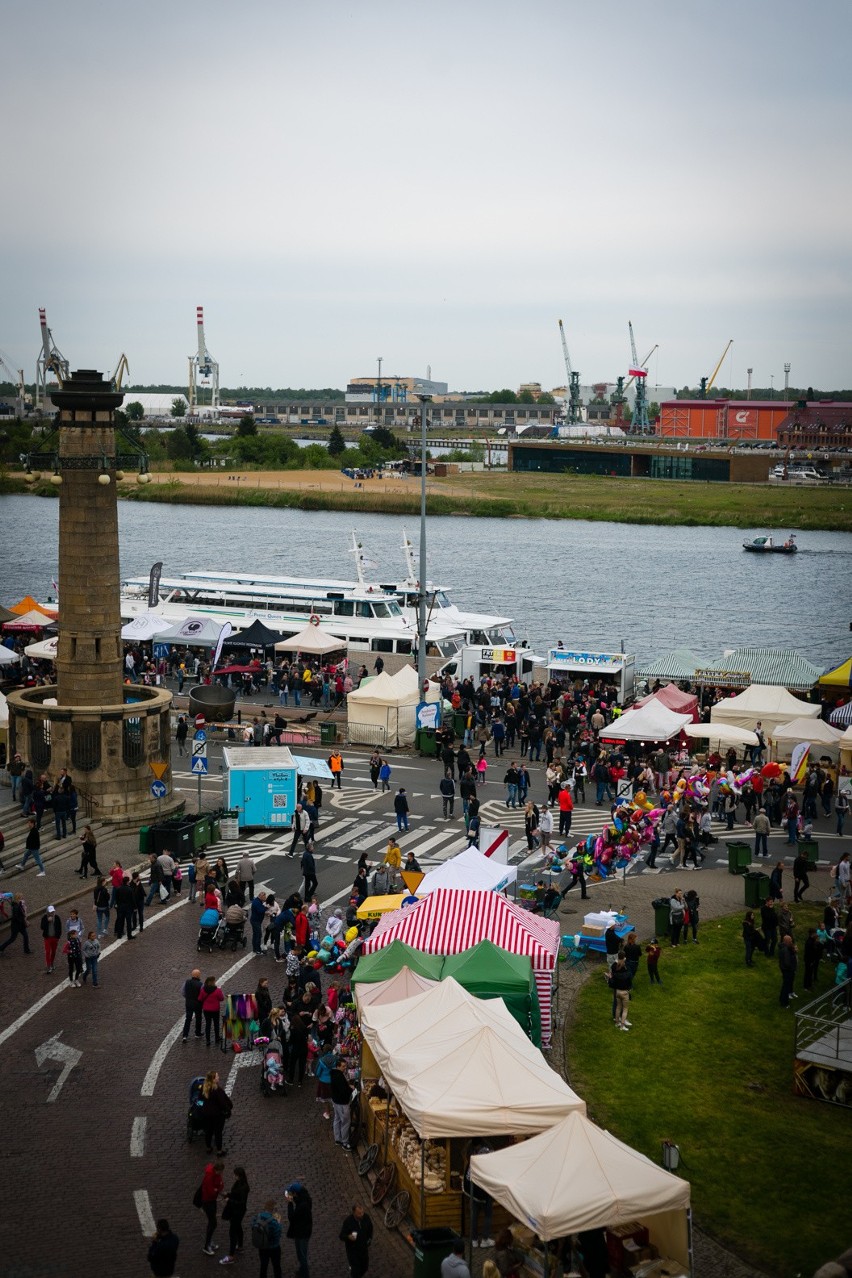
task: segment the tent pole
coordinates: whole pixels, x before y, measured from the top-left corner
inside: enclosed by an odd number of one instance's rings
[[[688,1257],[688,1265],[690,1278],[694,1272],[693,1263],[694,1259],[693,1254],[693,1241],[692,1216],[691,1205],[687,1210],[687,1235]]]
[[[426,1224],[425,1219],[425,1138],[421,1137],[421,1167],[420,1190],[420,1228],[424,1229]]]

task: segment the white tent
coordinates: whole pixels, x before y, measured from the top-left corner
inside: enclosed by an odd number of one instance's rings
[[[691,723],[691,715],[675,713],[654,697],[640,708],[628,711],[616,719],[599,733],[600,738],[604,740],[652,742],[665,742],[677,735],[686,725]]]
[[[206,616],[192,614],[181,622],[162,632],[158,637],[159,642],[197,647],[215,648],[222,630],[222,626]]]
[[[0,727],[8,727],[9,716],[7,700],[5,695],[0,692]]]
[[[57,635],[28,645],[24,649],[25,654],[33,659],[46,660],[55,660],[57,655],[59,639]]]
[[[842,762],[848,767],[852,767],[852,725],[845,729],[838,744],[840,749]]]
[[[375,1004],[382,1005],[395,1004],[426,992],[439,983],[422,976],[404,965],[395,975],[386,980],[372,983],[360,982],[354,985],[355,1001],[360,1015],[366,1006]]]
[[[471,1157],[471,1177],[517,1219],[523,1222],[544,1241],[595,1228],[604,1228],[638,1220],[649,1229],[650,1240],[663,1255],[690,1270],[689,1214],[690,1183],[659,1167],[579,1113],[573,1113],[539,1135],[495,1152]]]
[[[707,724],[701,723],[685,725],[683,730],[690,738],[707,739],[709,747],[757,745],[758,741],[757,735],[748,729],[723,723],[711,723]]]
[[[410,676],[405,676],[404,669],[392,677],[384,670],[375,678],[365,682],[347,696],[347,711],[350,742],[362,741],[383,747],[412,744],[415,734],[415,710],[420,696],[416,672],[413,687]]]
[[[121,636],[123,640],[142,642],[147,641],[172,629],[175,623],[152,611],[147,611],[136,615],[122,627]]]
[[[484,855],[476,847],[468,847],[427,873],[417,889],[417,895],[421,897],[439,888],[451,888],[501,891],[517,879],[517,867],[500,863]],[[416,856],[416,843],[413,847]]]
[[[827,753],[833,758],[837,757],[843,732],[839,729],[833,727],[821,719],[815,719],[800,717],[777,727],[771,734],[772,741],[778,746],[782,743],[809,743],[820,753]]]
[[[820,714],[820,706],[802,701],[780,686],[752,684],[740,694],[716,703],[711,710],[711,723],[725,723],[753,730],[759,721],[766,736],[771,736],[775,728],[797,717],[818,718]]]
[[[319,625],[309,625],[289,638],[275,644],[275,651],[300,653],[319,656],[335,651],[344,651],[347,647],[345,640],[331,634]]]
[[[548,1064],[539,1049],[533,1046],[500,999],[481,1001],[466,993],[451,977],[424,994],[387,1007],[365,1007],[361,1025],[364,1037],[395,1097],[421,1138],[520,1134],[542,1131],[573,1111],[585,1112],[585,1104]]]

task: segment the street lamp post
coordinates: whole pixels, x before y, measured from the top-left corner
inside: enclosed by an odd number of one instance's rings
[[[418,395],[421,405],[420,421],[421,429],[420,454],[421,472],[421,493],[419,569],[418,616],[418,641],[417,668],[421,691],[427,679],[426,656],[426,583],[427,579],[426,554],[426,476],[427,406],[431,399],[429,395]]]

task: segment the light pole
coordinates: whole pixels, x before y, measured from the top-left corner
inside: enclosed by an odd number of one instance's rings
[[[789,398],[789,376],[791,369],[791,362],[785,362],[783,367],[784,367],[785,380],[784,385],[784,395],[785,403]]]
[[[421,498],[419,564],[418,621],[418,640],[417,667],[421,695],[427,679],[426,656],[426,583],[427,579],[426,554],[426,476],[427,406],[431,399],[430,395],[418,395],[421,405],[420,419],[421,435],[420,459],[421,465]]]
[[[770,379],[771,389],[770,398],[774,400],[774,375],[770,375]]]
[[[377,357],[378,373],[376,387],[376,427],[380,425],[381,390],[381,368],[384,357]]]

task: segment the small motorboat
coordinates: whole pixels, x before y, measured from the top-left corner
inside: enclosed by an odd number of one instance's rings
[[[786,541],[776,545],[771,536],[759,537],[751,541],[743,541],[743,549],[750,552],[759,553],[792,554],[798,552],[794,534],[790,534]]]

